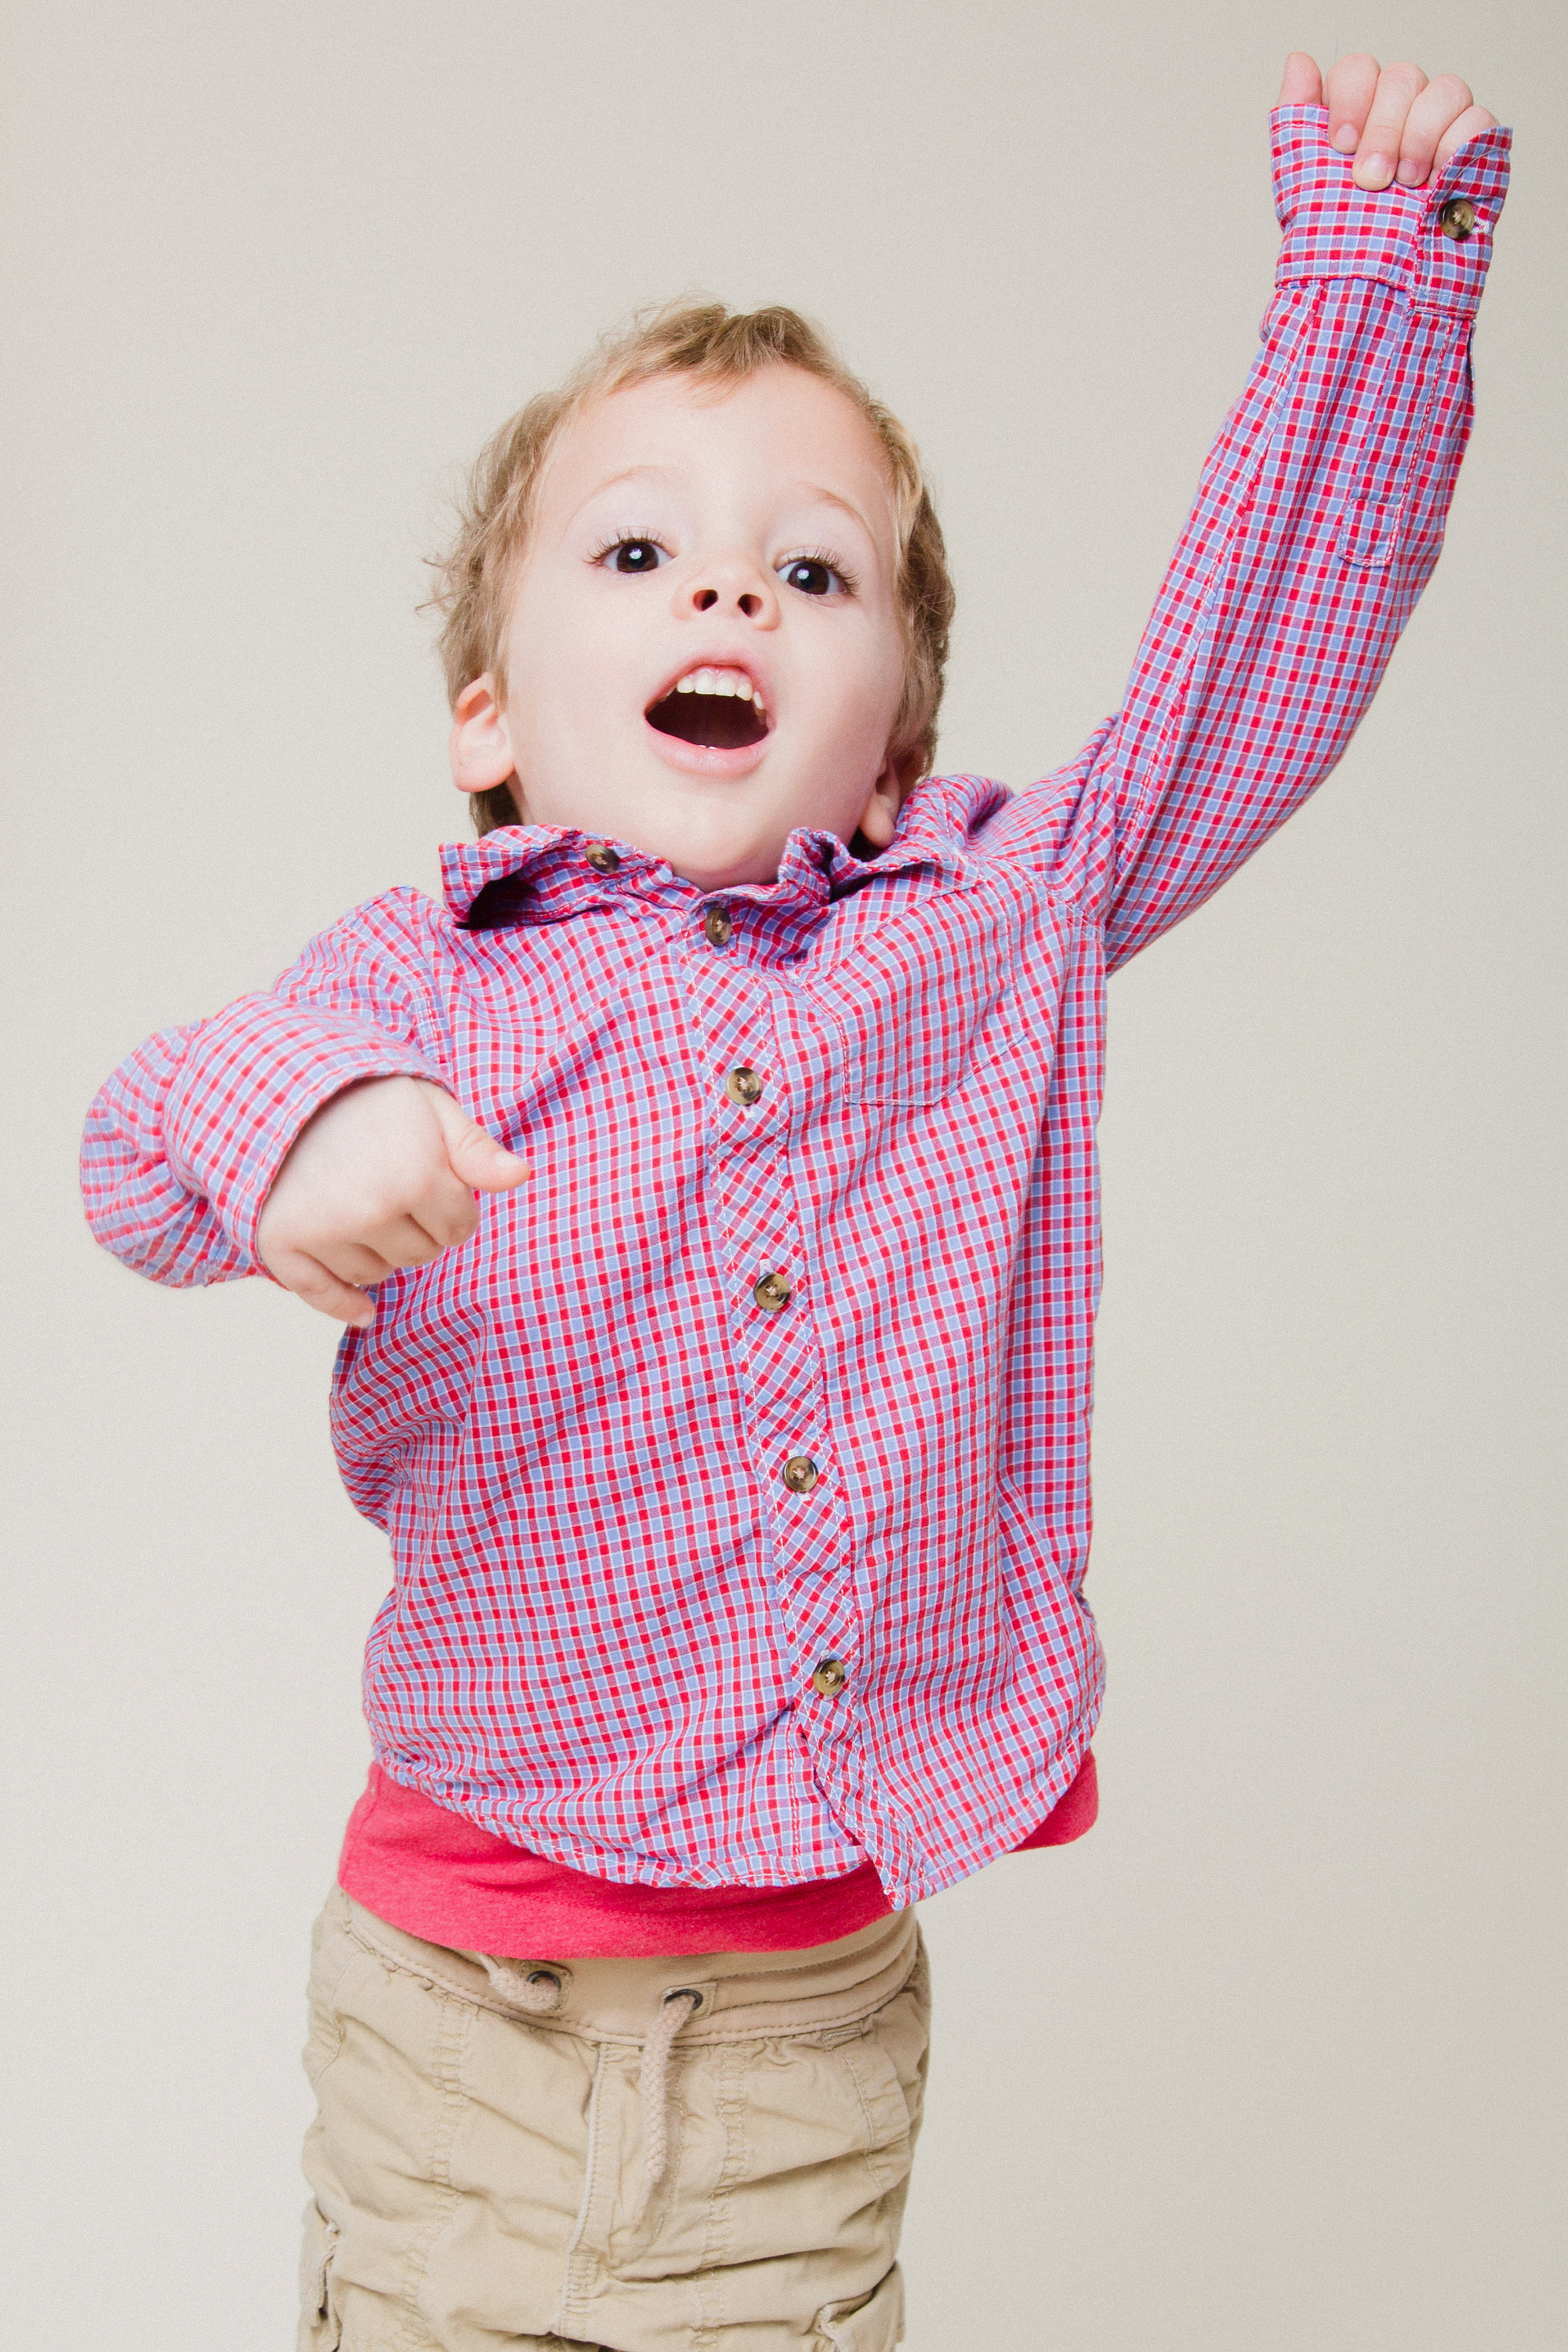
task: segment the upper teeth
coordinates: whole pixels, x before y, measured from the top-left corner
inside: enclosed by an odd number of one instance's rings
[[[763,708],[762,694],[745,672],[737,668],[703,667],[688,673],[679,680],[674,690],[682,694],[690,693],[737,698],[752,701],[760,712]]]

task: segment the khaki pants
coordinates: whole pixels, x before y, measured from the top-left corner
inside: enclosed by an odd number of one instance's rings
[[[902,2293],[895,2255],[924,2082],[929,2009],[924,1956],[912,1911],[807,1952],[522,1962],[449,1951],[395,1930],[335,1890],[316,1928],[306,2064],[320,2106],[304,2151],[312,2196],[306,2216],[300,2352],[539,2352],[570,2344],[629,2352],[889,2352],[902,2334]]]

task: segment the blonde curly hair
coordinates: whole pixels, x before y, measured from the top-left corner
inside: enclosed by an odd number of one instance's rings
[[[707,383],[731,384],[774,362],[798,367],[846,394],[864,416],[882,446],[895,495],[900,547],[896,594],[907,650],[904,685],[891,743],[895,763],[910,783],[931,766],[954,602],[943,541],[916,446],[906,429],[843,364],[822,332],[794,310],[778,305],[739,313],[718,302],[681,302],[638,312],[625,329],[605,338],[561,386],[537,395],[500,427],[479,455],[460,508],[458,533],[446,552],[430,562],[436,586],[429,605],[442,615],[438,645],[452,705],[473,678],[489,672],[504,692],[502,652],[512,582],[526,545],[541,473],[556,436],[594,399],[661,373],[688,373]],[[521,818],[509,783],[468,797],[476,830],[482,835]]]

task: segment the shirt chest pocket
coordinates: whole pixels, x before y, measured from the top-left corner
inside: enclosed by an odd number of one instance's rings
[[[792,979],[791,991],[827,1067],[822,1074],[834,1104],[914,1113],[973,1097],[1008,1117],[1014,1105],[1038,1104],[1052,1062],[1067,958],[1074,936],[1048,894],[1027,876],[1003,876],[961,889],[930,894],[914,906],[886,912],[869,897],[847,908],[830,959]]]
[[[950,1020],[920,1024],[893,1012],[882,1022],[837,1014],[836,1094],[843,1104],[870,1108],[929,1108],[942,1103],[955,1090],[975,1061],[973,1036],[965,1033],[965,1024]]]
[[[973,1075],[1007,1061],[1008,1020],[999,979],[977,986],[980,974],[950,972],[942,962],[911,963],[866,964],[845,985],[815,984],[809,991],[815,1020],[827,1049],[829,1090],[839,1104],[877,1108],[922,1108],[942,1104]]]

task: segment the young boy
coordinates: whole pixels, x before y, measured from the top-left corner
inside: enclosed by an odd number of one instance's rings
[[[1261,352],[1208,463],[1121,710],[1068,768],[1024,793],[930,772],[952,601],[940,534],[910,440],[793,313],[660,312],[511,422],[489,448],[441,587],[456,777],[482,837],[446,855],[446,908],[399,890],[345,917],[275,987],[140,1049],[94,1105],[84,1165],[93,1229],[128,1265],[174,1284],[268,1272],[348,1328],[333,1380],[333,1437],[352,1496],[391,1536],[396,1582],[372,1631],[364,1686],[376,1757],[315,1942],[303,2347],[481,2352],[570,2341],[634,2352],[884,2352],[902,2333],[896,2245],[924,2077],[927,1995],[912,1905],[1006,1852],[1079,1835],[1092,1819],[1100,1655],[1085,1599],[1091,1329],[1098,1286],[1095,1139],[1106,973],[1202,902],[1336,764],[1433,566],[1470,418],[1468,341],[1506,182],[1508,137],[1458,81],[1349,58],[1328,79],[1294,56],[1273,125],[1283,252]]]

